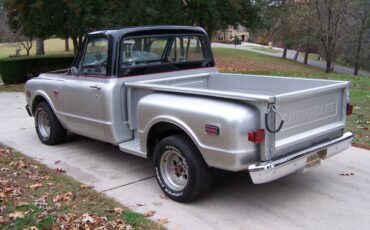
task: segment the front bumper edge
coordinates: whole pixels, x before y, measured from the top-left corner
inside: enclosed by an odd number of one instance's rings
[[[315,154],[320,150],[327,149],[326,155],[320,159],[323,160],[333,156],[341,152],[350,147],[354,136],[352,132],[345,132],[342,136],[335,139],[323,142],[300,151],[294,153],[284,157],[273,160],[250,165],[248,169],[253,183],[257,184],[266,183],[280,178],[290,174],[301,169],[304,169],[308,163],[307,162],[307,158]]]

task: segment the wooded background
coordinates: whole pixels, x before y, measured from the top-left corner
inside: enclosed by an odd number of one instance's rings
[[[36,55],[44,55],[43,40],[52,37],[58,37],[64,39],[71,38],[73,42],[73,48],[76,53],[84,35],[88,32],[105,28],[114,28],[143,25],[171,24],[200,26],[205,28],[211,38],[215,31],[240,24],[250,31],[252,40],[264,43],[271,41],[285,49],[282,58],[285,58],[287,49],[294,49],[305,53],[305,63],[309,53],[317,53],[326,60],[326,72],[332,72],[334,61],[354,67],[354,74],[358,75],[358,68],[370,69],[370,0],[139,0],[0,0],[0,42],[21,42],[28,54],[32,46],[32,40],[36,40]],[[69,49],[67,41],[65,50]]]

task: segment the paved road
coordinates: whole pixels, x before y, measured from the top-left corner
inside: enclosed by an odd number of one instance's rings
[[[93,184],[97,190],[105,193],[139,212],[144,212],[149,209],[157,211],[152,219],[167,218],[171,222],[167,225],[169,229],[318,229],[370,229],[370,152],[359,148],[351,148],[345,152],[323,163],[323,167],[319,167],[306,173],[297,173],[272,183],[260,185],[253,185],[247,173],[236,173],[216,172],[214,184],[208,196],[198,202],[190,204],[182,204],[159,198],[162,194],[153,176],[150,162],[121,152],[114,146],[75,135],[69,135],[66,143],[53,147],[42,145],[38,140],[33,126],[33,119],[28,116],[24,109],[25,102],[22,93],[0,93],[0,142],[10,145],[21,151],[25,154],[47,165],[52,168],[61,167],[66,170],[67,174],[82,182]],[[353,172],[355,176],[339,176],[339,173]],[[57,166],[53,163],[57,160],[62,161]]]
[[[237,45],[237,49],[250,51],[276,57],[281,57],[282,55],[283,49],[274,47],[274,50],[276,50],[279,52],[270,53],[272,52],[266,52],[254,49],[256,47],[267,47],[265,46],[264,46],[252,43],[244,43],[241,45]],[[345,67],[346,66],[335,65],[334,67],[334,71],[340,73],[342,73],[352,75],[354,71],[353,68]],[[308,65],[314,66],[323,69],[325,69],[325,61],[320,61],[312,60],[308,59]],[[235,45],[230,44],[216,43],[212,43],[212,47],[234,48],[235,48]],[[294,59],[294,58],[296,51],[292,50],[288,50],[287,54],[287,58],[290,59]],[[370,76],[370,73],[362,70],[358,71],[361,75]],[[297,60],[299,62],[303,63],[304,59],[303,57],[299,56]]]

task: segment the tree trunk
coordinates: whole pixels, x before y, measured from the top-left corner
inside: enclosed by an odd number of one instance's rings
[[[44,44],[44,40],[40,38],[37,38],[36,41],[36,55],[45,55]]]
[[[83,40],[83,36],[78,36],[78,46],[80,46],[81,45]]]
[[[287,55],[287,48],[285,45],[284,48],[282,56],[283,59],[286,59]]]
[[[78,53],[79,46],[78,43],[77,37],[72,37],[74,51],[74,55],[75,57]]]
[[[307,48],[304,55],[304,59],[303,63],[307,65],[308,63],[309,51]]]
[[[362,44],[362,38],[363,33],[362,32],[358,38],[356,51],[355,58],[354,71],[354,75],[356,75],[357,76],[359,72],[359,62],[361,50]]]
[[[70,51],[69,44],[69,38],[66,38],[65,41],[65,52],[69,52]]]
[[[328,57],[327,56],[326,65],[325,72],[328,73],[330,73],[332,70],[332,59]]]
[[[294,60],[297,61],[300,51],[298,50],[297,50],[294,57]]]

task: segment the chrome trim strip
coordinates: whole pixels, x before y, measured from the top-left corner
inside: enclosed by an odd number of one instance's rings
[[[345,132],[341,137],[315,145],[306,149],[297,152],[284,157],[273,160],[250,165],[248,169],[253,182],[256,184],[266,183],[277,179],[304,168],[306,167],[306,161],[307,157],[316,152],[326,148],[328,149],[327,156],[320,160],[328,158],[337,154],[343,151],[348,148],[351,144],[354,136],[352,132]]]

